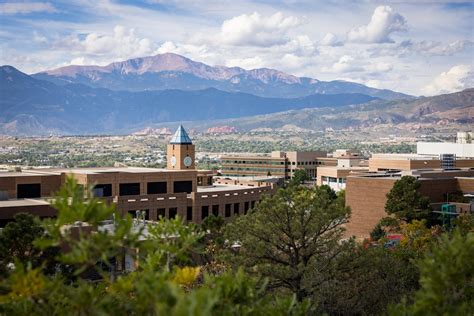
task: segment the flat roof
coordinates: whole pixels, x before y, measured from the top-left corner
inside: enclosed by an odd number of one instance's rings
[[[217,184],[212,186],[200,187],[198,185],[197,192],[200,193],[204,193],[208,192],[210,193],[215,192],[232,191],[248,189],[256,189],[261,188],[263,187],[259,187],[244,185],[231,185],[221,184]]]
[[[40,199],[19,199],[17,200],[10,200],[0,201],[0,208],[5,207],[9,207],[28,206],[32,206],[51,205],[48,201]]]
[[[0,172],[0,177],[6,178],[7,177],[19,177],[38,176],[58,175],[60,175],[50,172],[43,173],[41,172],[36,172],[29,170],[24,170],[26,171],[18,172],[19,171],[11,172]]]
[[[61,175],[62,173],[71,174],[93,174],[116,173],[157,173],[190,172],[198,172],[196,169],[177,170],[173,170],[162,168],[129,167],[94,167],[92,168],[55,168],[25,169],[20,172],[0,172],[0,177],[11,177],[32,176]],[[201,170],[199,172],[205,172]]]

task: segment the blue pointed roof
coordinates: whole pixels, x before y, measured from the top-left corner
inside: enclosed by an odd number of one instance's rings
[[[192,140],[191,139],[188,135],[186,131],[182,125],[180,125],[171,139],[170,144],[186,144],[190,145],[192,144]]]

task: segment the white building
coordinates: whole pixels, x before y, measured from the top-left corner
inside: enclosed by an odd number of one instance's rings
[[[417,142],[417,155],[434,155],[438,156],[444,154],[452,154],[456,156],[456,158],[474,158],[474,143],[449,143],[427,142]]]

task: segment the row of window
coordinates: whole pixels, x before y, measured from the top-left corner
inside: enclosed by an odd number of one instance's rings
[[[223,168],[223,171],[230,171],[234,170],[241,171],[251,171],[270,172],[285,172],[285,169],[279,168],[240,168],[229,167],[231,168]],[[287,172],[289,172],[289,169],[286,169]]]
[[[33,184],[17,184],[17,199],[28,198],[41,198],[41,183],[35,183]],[[119,186],[119,196],[140,195],[140,183],[121,183]],[[167,194],[167,182],[147,182],[147,194]],[[93,195],[96,197],[108,197],[112,196],[112,184],[97,184],[93,189]],[[192,193],[192,181],[173,181],[173,193]]]
[[[229,160],[223,159],[222,163],[225,164],[256,164],[275,165],[283,165],[286,163],[283,161],[277,161],[257,160]]]
[[[222,160],[223,165],[228,164],[253,164],[274,165],[285,165],[287,164],[283,161],[279,162],[269,161],[253,161],[245,160],[241,161],[237,160],[229,160],[223,159],[223,162]],[[321,161],[312,161],[296,162],[292,161],[294,162],[288,163],[288,164],[300,166],[307,165],[321,165],[325,164]]]
[[[346,183],[346,179],[344,178],[338,178],[322,176],[322,180],[323,184],[330,183]]]
[[[239,215],[240,211],[240,203],[236,203],[232,204],[228,203],[230,204],[225,204],[224,216],[227,217],[231,217],[232,215],[232,209],[233,211],[233,215]],[[243,213],[247,215],[248,210],[255,207],[255,205],[256,201],[246,201],[245,203],[244,201]],[[210,207],[206,205],[201,207],[201,220],[203,220],[210,215],[209,214]],[[212,205],[211,211],[214,216],[219,216],[219,205]]]
[[[140,195],[141,190],[141,183],[119,183],[119,195],[122,196],[136,195]],[[146,194],[167,194],[167,182],[149,182],[146,184],[147,188]],[[108,197],[112,196],[112,184],[99,184],[94,187],[93,191],[94,197]],[[173,193],[192,193],[192,181],[173,181]]]
[[[151,220],[156,220],[160,218],[160,217],[172,219],[176,217],[178,213],[178,209],[175,207],[168,209],[168,214],[165,208],[157,208],[157,217]],[[203,220],[210,215],[209,211],[211,211],[214,216],[219,216],[219,205],[213,205],[211,207],[207,205],[201,207],[201,220]],[[230,217],[233,215],[239,215],[240,211],[240,203],[225,204],[225,208],[224,217]],[[144,212],[145,218],[146,220],[150,220],[150,212],[148,208],[144,210],[132,210],[127,212],[134,218],[142,217],[142,212]],[[245,215],[250,209],[255,207],[256,201],[248,201],[243,203],[243,211]],[[193,207],[187,207],[186,214],[186,221],[193,221]]]

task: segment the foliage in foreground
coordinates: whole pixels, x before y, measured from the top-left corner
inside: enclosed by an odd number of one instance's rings
[[[47,314],[84,315],[101,314],[124,315],[209,315],[213,314],[226,315],[266,314],[271,315],[304,314],[307,308],[305,304],[298,303],[293,296],[278,297],[267,295],[265,281],[252,279],[242,271],[228,272],[218,275],[209,275],[200,272],[200,267],[193,265],[192,256],[203,234],[194,226],[186,226],[178,219],[161,221],[155,226],[148,226],[149,238],[143,242],[140,237],[143,231],[142,224],[128,217],[123,219],[116,215],[113,223],[109,223],[108,229],[103,229],[103,222],[112,218],[114,209],[84,193],[74,180],[69,179],[59,193],[54,205],[58,210],[58,217],[54,220],[46,221],[44,227],[45,234],[32,244],[29,240],[22,243],[39,250],[59,246],[63,251],[55,257],[57,264],[70,267],[72,276],[66,276],[59,271],[50,275],[41,267],[18,259],[12,263],[15,268],[8,270],[8,263],[4,267],[8,272],[0,277],[0,314],[17,315],[43,315]],[[138,267],[133,273],[116,274],[114,260],[122,255],[124,249],[140,249],[137,258]],[[73,231],[70,225],[78,221],[85,222],[93,226],[93,233],[85,226]],[[99,281],[92,282],[82,277],[95,274],[99,276]]]
[[[474,274],[473,267],[474,253],[473,216],[462,216],[456,222],[459,228],[453,233],[435,234],[436,228],[427,228],[425,220],[397,221],[396,226],[392,219],[383,221],[380,228],[397,227],[403,236],[402,242],[392,248],[383,248],[383,235],[379,246],[369,247],[357,244],[352,240],[341,241],[349,212],[344,203],[344,194],[337,195],[328,187],[308,189],[295,184],[262,201],[248,215],[238,217],[227,226],[221,218],[209,217],[201,227],[183,225],[180,219],[162,220],[155,225],[147,225],[148,239],[142,240],[144,226],[141,222],[115,215],[115,221],[111,221],[115,210],[95,199],[69,178],[54,203],[59,212],[56,219],[40,223],[30,215],[21,214],[0,233],[1,260],[0,265],[0,315],[43,315],[47,314],[88,315],[297,315],[318,314],[341,315],[353,314],[362,315],[465,315],[474,309]],[[137,266],[135,272],[117,273],[115,260],[123,258],[124,249],[140,249],[136,254]],[[71,225],[77,221],[88,222],[95,232],[82,225],[75,231]],[[85,278],[96,275],[96,281]]]

